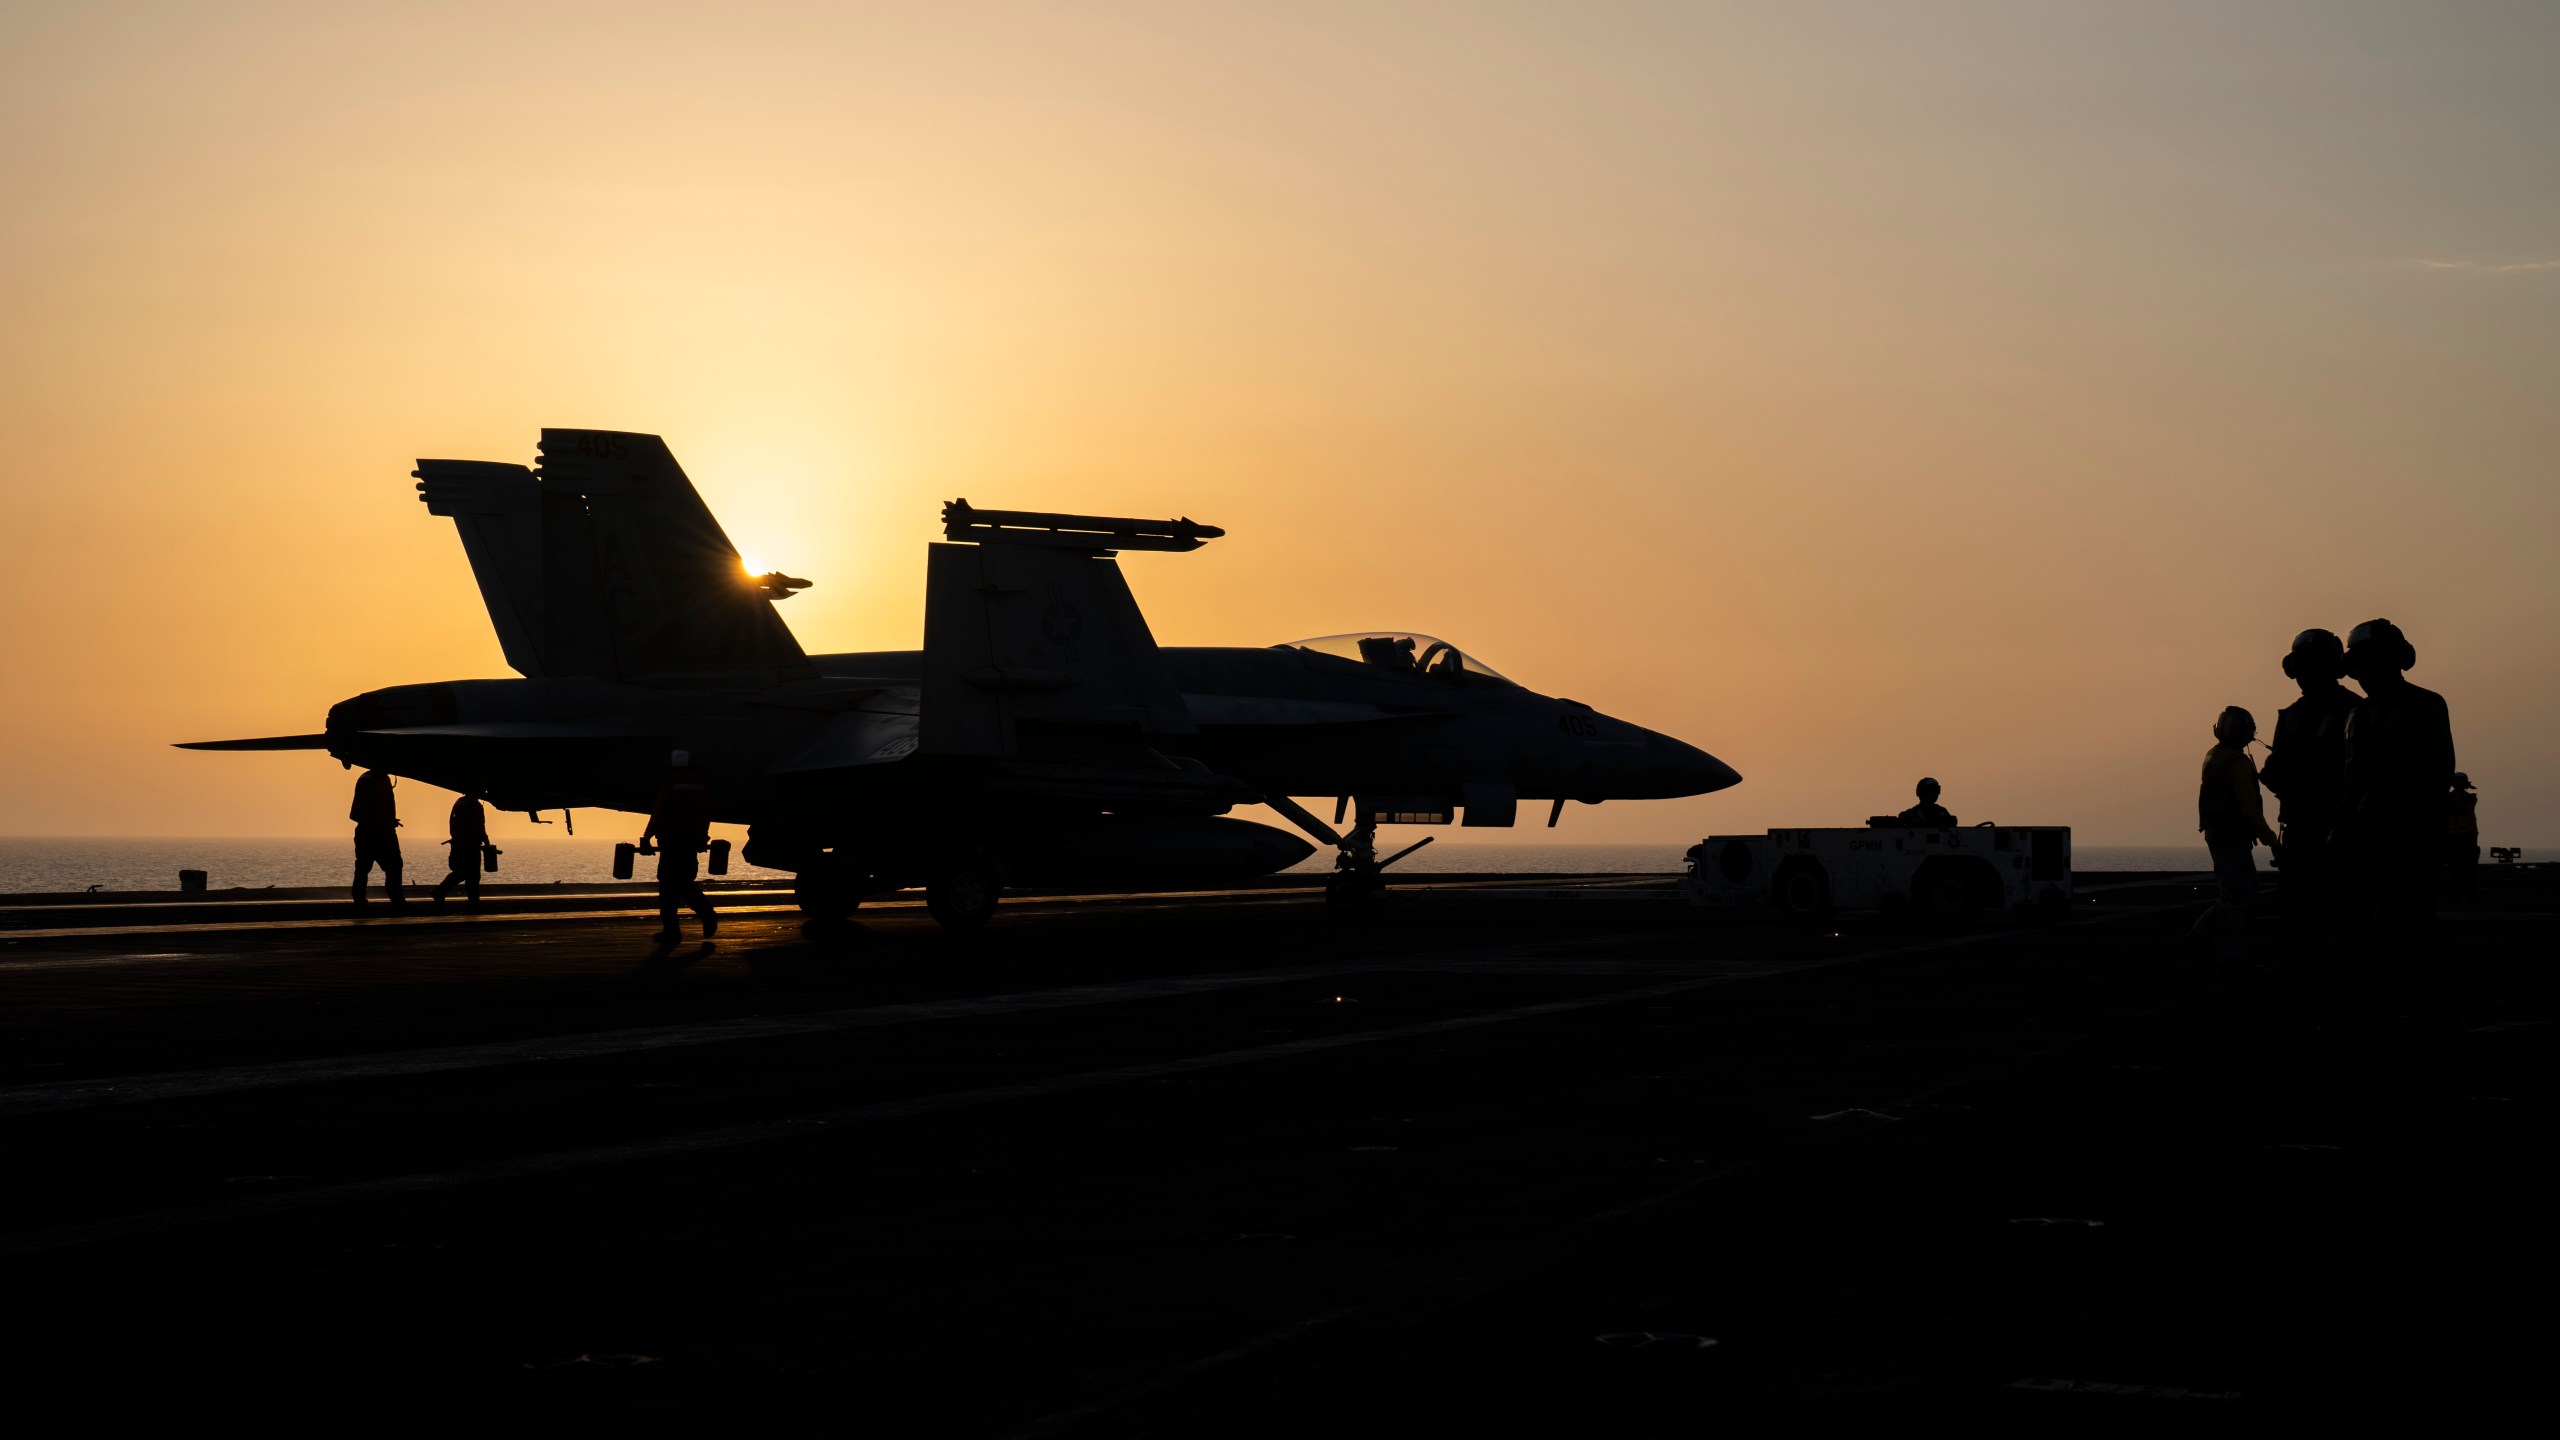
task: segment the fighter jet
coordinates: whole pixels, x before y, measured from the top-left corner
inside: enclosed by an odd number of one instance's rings
[[[798,903],[815,917],[842,918],[867,895],[922,884],[936,919],[959,930],[985,923],[1006,885],[1130,885],[1244,878],[1288,868],[1313,852],[1297,835],[1229,815],[1261,801],[1338,855],[1327,898],[1346,911],[1365,907],[1403,851],[1377,854],[1382,825],[1512,826],[1522,801],[1596,803],[1710,793],[1740,782],[1734,769],[1681,741],[1523,687],[1451,644],[1407,631],[1336,635],[1264,647],[1157,647],[1115,558],[1121,552],[1192,552],[1224,532],[1186,519],[1162,521],[944,506],[944,542],[929,546],[924,647],[913,651],[805,654],[774,608],[810,583],[778,572],[751,575],[660,437],[620,431],[544,430],[538,466],[422,459],[413,474],[430,513],[453,517],[514,678],[403,684],[341,700],[316,734],[186,744],[212,750],[310,749],[528,812],[598,808],[646,812],[671,750],[685,749],[711,793],[714,819],[748,825],[747,862],[794,874]],[[1291,797],[1333,797],[1330,825]]]

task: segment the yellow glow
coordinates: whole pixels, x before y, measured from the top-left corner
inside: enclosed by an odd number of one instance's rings
[[[1410,626],[1491,658],[1521,683],[1693,741],[1743,772],[1741,788],[1699,800],[1569,808],[1559,828],[1463,832],[1464,842],[1664,841],[1894,811],[1932,773],[1961,820],[2074,823],[2084,844],[2191,840],[2195,765],[2222,705],[2269,713],[2292,695],[2275,662],[2295,630],[2391,616],[2449,701],[2491,844],[2560,841],[2560,488],[2551,485],[2560,270],[2546,268],[2559,12],[2529,6],[2448,23],[2424,7],[2359,9],[2316,39],[2227,6],[1296,6],[636,6],[613,13],[538,3],[379,6],[133,4],[0,10],[0,129],[11,138],[0,259],[1,826],[22,833],[329,833],[345,812],[344,776],[311,755],[193,755],[165,741],[315,729],[331,701],[388,684],[507,673],[452,528],[418,505],[406,474],[420,455],[528,462],[545,424],[662,433],[731,538],[816,583],[781,612],[813,652],[919,644],[924,558],[941,502],[1202,519],[1230,532],[1197,554],[1121,561],[1160,642],[1221,645]]]

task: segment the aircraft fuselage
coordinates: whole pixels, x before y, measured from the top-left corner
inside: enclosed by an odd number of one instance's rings
[[[1715,758],[1667,735],[1509,683],[1403,673],[1290,647],[1167,647],[1161,651],[1199,728],[1196,735],[1158,739],[1157,747],[1277,795],[1373,797],[1395,814],[1447,814],[1485,825],[1516,801],[1653,799],[1711,792],[1740,778]],[[661,687],[593,679],[465,680],[393,687],[350,698],[329,712],[329,752],[341,760],[483,795],[507,809],[648,809],[669,748],[691,750],[713,794],[716,819],[747,824],[780,800],[773,774],[825,719],[849,712],[913,717],[924,662],[921,650],[811,656],[817,677],[756,688]],[[825,789],[889,802],[916,784],[932,757],[913,756],[831,778]]]

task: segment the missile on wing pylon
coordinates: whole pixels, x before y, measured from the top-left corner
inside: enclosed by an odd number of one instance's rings
[[[1223,529],[1182,518],[1162,521],[1052,513],[976,509],[963,498],[945,503],[943,517],[946,540],[961,542],[1034,545],[1104,554],[1119,550],[1188,552],[1225,533]]]

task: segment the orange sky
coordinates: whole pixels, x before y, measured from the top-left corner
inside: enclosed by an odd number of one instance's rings
[[[923,557],[940,501],[1203,518],[1231,532],[1203,553],[1126,562],[1161,641],[1247,644],[1386,626],[1445,635],[1522,681],[1702,744],[1748,777],[1723,796],[1571,811],[1554,839],[1645,840],[1864,818],[1934,772],[1961,817],[2074,824],[2086,844],[2190,837],[2195,766],[2220,705],[2272,713],[2291,693],[2274,664],[2293,630],[2390,615],[2417,641],[2420,681],[2447,694],[2490,843],[2560,843],[2560,485],[2559,11],[2545,6],[946,5],[14,5],[0,12],[0,727],[0,834],[326,834],[342,828],[347,777],[321,757],[184,755],[169,740],[314,730],[332,700],[390,683],[506,673],[451,528],[416,504],[406,473],[417,455],[529,461],[544,424],[661,432],[748,555],[818,582],[783,612],[812,651],[917,644]]]

